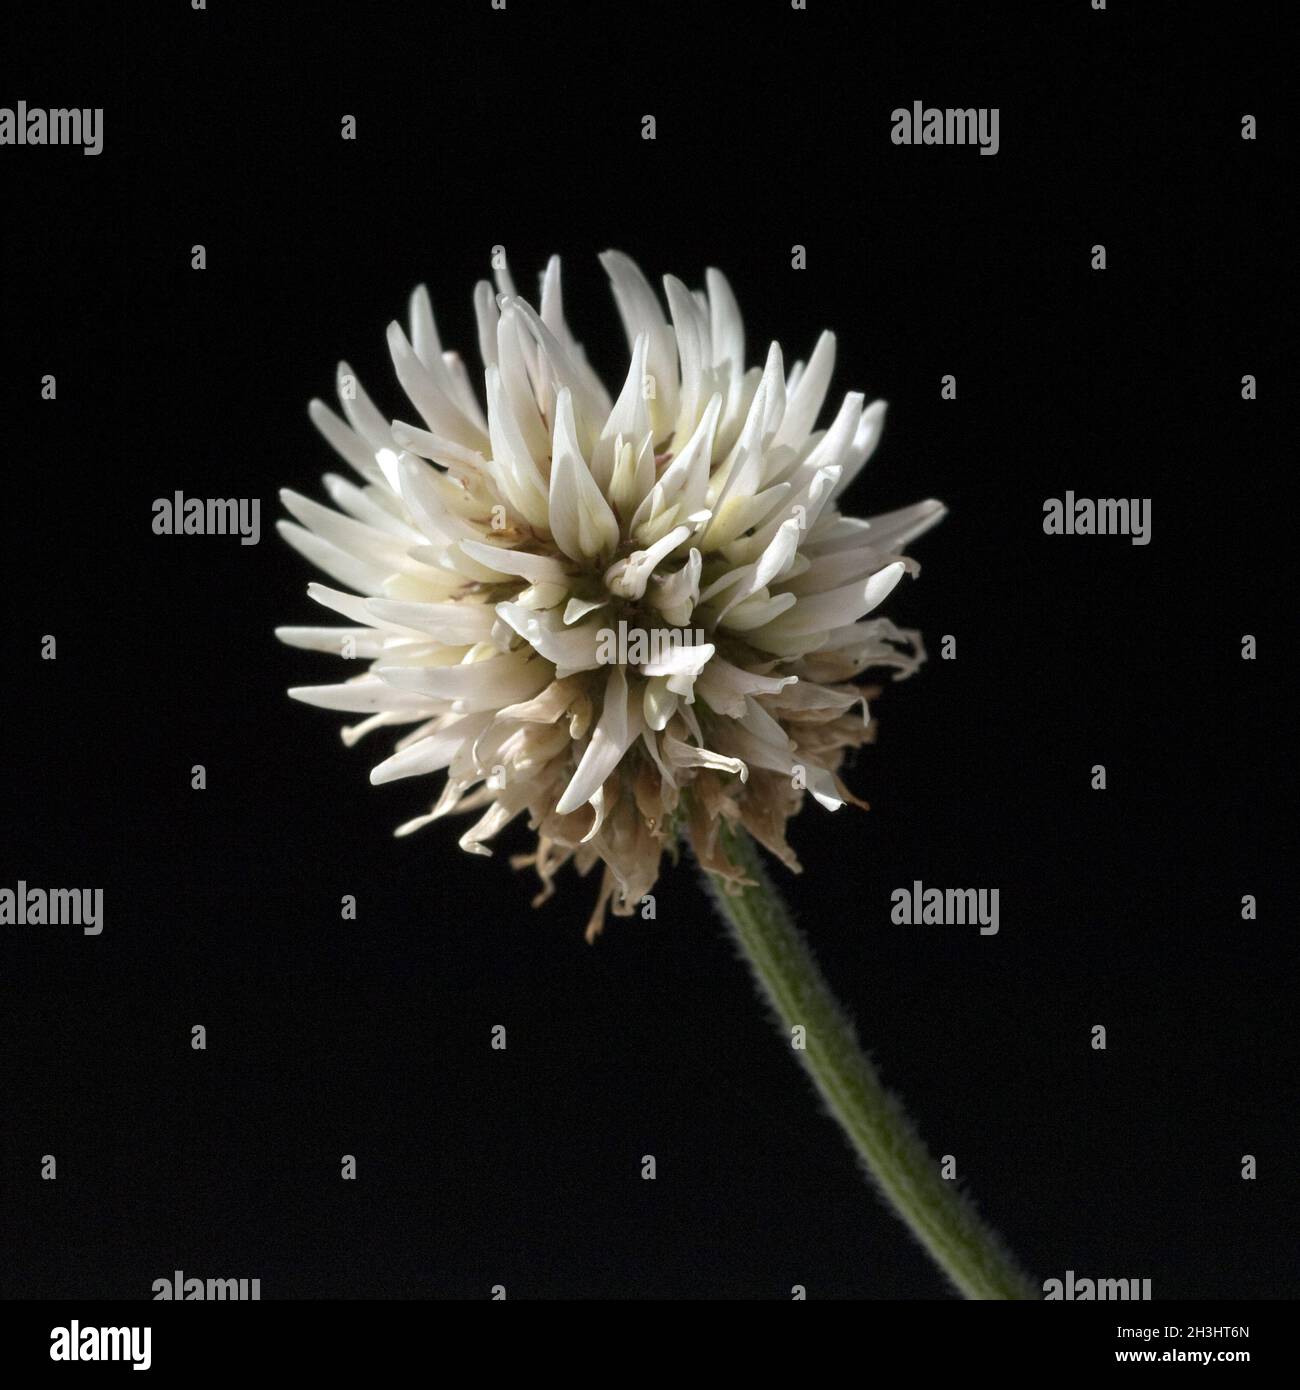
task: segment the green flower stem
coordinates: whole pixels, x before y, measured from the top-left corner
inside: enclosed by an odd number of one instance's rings
[[[853,1027],[839,1006],[787,908],[768,877],[755,844],[746,833],[723,826],[722,837],[728,856],[755,885],[732,894],[715,874],[704,875],[719,910],[787,1035],[799,1024],[806,1030],[804,1050],[792,1049],[884,1196],[958,1290],[969,1299],[1030,1300],[1041,1296],[1000,1241],[950,1179],[946,1181],[898,1101],[884,1089],[874,1066],[859,1046]]]

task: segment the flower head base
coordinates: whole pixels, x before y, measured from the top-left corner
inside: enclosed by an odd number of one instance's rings
[[[774,342],[762,368],[745,369],[743,324],[726,279],[710,269],[705,293],[665,276],[668,312],[630,259],[612,251],[603,257],[630,346],[630,370],[613,402],[564,322],[558,258],[543,273],[539,311],[517,295],[506,271],[475,289],[486,411],[458,354],[442,350],[426,290],[412,295],[409,336],[394,322],[387,336],[397,376],[423,424],[385,420],[342,363],[338,390],[346,422],[316,400],[310,417],[362,481],[325,478],[337,512],[286,490],[283,536],[343,589],[313,583],[308,593],[353,626],[279,628],[286,643],[369,660],[369,671],[341,683],[291,690],[303,702],[368,716],[343,733],[349,743],[377,727],[412,726],[370,776],[374,784],[447,770],[446,782],[429,812],[397,829],[402,835],[453,812],[481,812],[459,843],[474,854],[519,815],[537,832],[537,849],[517,862],[534,864],[549,897],[555,870],[571,859],[582,874],[601,862],[604,877],[587,935],[598,933],[607,907],[630,916],[655,884],[663,851],[684,831],[704,866],[739,880],[718,839],[722,821],[739,822],[792,869],[799,868],[784,832],[807,792],[828,809],[856,800],[836,775],[846,750],[870,741],[867,694],[853,679],[872,667],[907,675],[924,659],[918,635],[870,614],[914,565],[901,551],[944,514],[933,499],[867,521],[841,516],[836,501],[876,448],[886,407],[849,393],[827,427],[816,428],[833,369],[834,336],[824,332],[808,360],[787,372]]]

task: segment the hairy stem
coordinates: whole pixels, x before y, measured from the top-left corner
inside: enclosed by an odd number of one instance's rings
[[[803,1049],[791,1047],[882,1193],[957,1289],[969,1299],[1026,1300],[1041,1296],[1001,1242],[951,1180],[945,1179],[896,1098],[885,1090],[875,1068],[858,1043],[853,1026],[841,1010],[788,909],[768,877],[755,844],[746,833],[724,825],[721,835],[729,858],[755,885],[735,892],[712,872],[704,875],[719,911],[790,1040],[797,1025],[805,1030]]]

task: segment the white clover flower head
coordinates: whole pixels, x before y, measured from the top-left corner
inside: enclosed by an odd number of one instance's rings
[[[310,584],[308,594],[353,626],[278,628],[287,644],[367,659],[369,670],[341,683],[292,689],[295,699],[367,717],[343,732],[348,744],[380,726],[413,726],[370,775],[375,784],[447,771],[445,784],[428,813],[397,828],[402,835],[453,812],[482,812],[458,843],[474,854],[520,814],[537,834],[536,851],[513,862],[535,865],[548,897],[556,869],[571,859],[584,875],[599,862],[604,876],[587,936],[599,932],[607,908],[631,916],[655,884],[662,854],[683,833],[705,867],[741,882],[718,837],[723,821],[737,823],[796,871],[784,828],[808,792],[825,807],[860,804],[836,775],[846,750],[871,740],[866,690],[852,681],[872,667],[908,675],[924,658],[918,634],[869,615],[916,564],[901,551],[945,513],[934,499],[867,520],[841,516],[836,501],[876,448],[886,406],[850,392],[828,425],[816,427],[832,373],[836,341],[828,331],[787,375],[775,342],[763,368],[745,368],[743,323],[726,279],[710,269],[701,293],[666,275],[667,312],[634,262],[614,251],[602,256],[630,347],[630,369],[613,403],[563,318],[558,257],[542,274],[539,310],[517,295],[506,269],[474,290],[486,410],[459,355],[442,348],[425,288],[411,296],[409,335],[394,321],[387,337],[398,379],[423,424],[386,420],[341,363],[338,390],[346,422],[316,399],[310,418],[362,481],[329,474],[324,482],[337,511],[285,490],[284,538],[344,588]]]

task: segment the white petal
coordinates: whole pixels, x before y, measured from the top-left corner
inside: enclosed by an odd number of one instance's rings
[[[681,516],[704,508],[707,495],[717,425],[722,403],[721,395],[714,394],[709,401],[701,418],[685,446],[670,463],[659,480],[666,502],[681,501]]]
[[[491,711],[453,719],[434,732],[406,745],[371,770],[370,780],[375,786],[407,777],[429,774],[447,767],[458,749],[488,726],[492,718]]]
[[[382,505],[380,499],[386,499],[390,505],[398,505],[389,488],[381,487],[360,488],[345,478],[333,473],[324,475],[324,484],[335,506],[360,522],[392,537],[404,548],[414,544],[422,543],[425,538],[413,527]]]
[[[519,604],[504,602],[495,606],[499,616],[543,657],[556,666],[555,676],[560,679],[577,672],[594,669],[601,663],[598,658],[600,621],[567,627],[553,614],[540,615]]]
[[[665,275],[664,284],[672,317],[680,364],[681,391],[675,429],[675,435],[689,434],[697,423],[702,402],[711,391],[713,380],[707,311],[702,309],[685,285],[674,276]]]
[[[883,401],[874,401],[863,413],[855,429],[853,438],[844,452],[844,472],[836,490],[837,494],[847,488],[870,457],[879,441],[882,432],[887,403]]]
[[[570,392],[566,387],[558,393],[549,492],[549,512],[551,532],[559,548],[579,562],[604,556],[607,560],[619,543],[618,521],[596,484],[581,453],[577,438]]]
[[[769,595],[766,590],[759,590],[729,610],[719,624],[732,631],[749,632],[766,627],[794,607],[797,601],[792,594]]]
[[[716,597],[730,585],[731,590],[725,602],[718,610],[718,619],[725,617],[730,610],[755,593],[765,589],[788,570],[797,552],[802,530],[800,522],[797,518],[791,518],[780,525],[772,539],[757,560],[751,564],[730,572],[714,583],[707,592],[707,598]]]
[[[384,649],[385,638],[373,628],[350,628],[295,626],[282,626],[275,629],[277,639],[289,646],[304,650],[323,652],[367,660],[378,657]]]
[[[657,678],[646,681],[643,699],[643,710],[645,719],[649,729],[657,732],[663,730],[676,711],[679,696],[668,688],[667,678]]]
[[[826,631],[854,621],[872,610],[892,591],[904,574],[905,568],[901,562],[894,562],[864,581],[860,581],[823,593],[799,598],[793,608],[773,624],[773,636],[792,637]]]
[[[705,271],[711,317],[711,340],[715,365],[729,364],[733,372],[738,376],[744,371],[744,332],[743,321],[733,293],[724,275],[713,267]]]
[[[806,368],[800,375],[797,385],[789,389],[785,413],[773,442],[777,445],[785,444],[798,448],[806,442],[824,402],[834,367],[836,342],[833,333],[823,331],[816,345]]]
[[[580,351],[573,352],[559,339],[525,300],[513,300],[510,307],[520,315],[523,323],[535,338],[540,356],[556,386],[569,391],[573,401],[577,436],[583,450],[590,448],[610,411],[608,396],[581,359]]]
[[[606,606],[608,598],[587,599],[574,597],[567,600],[563,616],[563,620],[566,625],[571,625],[578,622],[588,614]]]
[[[394,320],[388,325],[387,340],[398,381],[432,431],[471,449],[480,451],[486,448],[487,440],[475,424],[466,417],[454,400],[451,384],[439,354],[434,367],[422,362],[408,341],[399,324]]]
[[[412,718],[422,717],[435,712],[433,704],[428,698],[416,692],[396,690],[375,675],[368,675],[356,680],[337,684],[291,688],[287,694],[304,703],[322,708],[347,712],[400,711],[410,712]]]
[[[554,558],[465,539],[459,547],[471,558],[486,568],[499,574],[516,575],[535,583],[547,582],[565,584],[569,576],[563,564]]]
[[[467,419],[471,421],[482,436],[487,437],[487,424],[485,415],[476,395],[464,362],[457,352],[448,351],[442,353],[442,360],[446,373],[449,393]]]
[[[470,713],[500,707],[526,699],[535,694],[551,680],[551,672],[546,662],[535,658],[528,660],[521,651],[455,666],[430,667],[379,667],[375,673],[383,680],[400,691],[414,692],[434,700],[454,701],[460,711]]]
[[[803,471],[810,475],[815,469],[827,466],[843,466],[852,447],[854,436],[862,416],[862,406],[864,398],[861,393],[850,392],[845,397],[830,427],[822,433],[804,461]],[[841,473],[840,486],[847,486]]]
[[[467,520],[449,508],[446,489],[455,484],[448,484],[446,478],[422,460],[404,451],[397,459],[396,474],[401,497],[416,524],[427,538],[447,545],[459,539],[476,535],[477,531]]]
[[[928,499],[920,503],[869,519],[867,538],[872,545],[900,548],[908,544],[942,520],[946,514],[945,505],[934,499]]]
[[[468,852],[485,856],[491,853],[482,842],[495,836],[504,826],[524,809],[522,804],[513,807],[505,800],[498,800],[489,808],[475,825],[458,839],[459,847]]]
[[[537,388],[545,385],[538,366],[538,346],[534,335],[528,331],[516,299],[503,296],[498,302],[500,310],[497,331],[498,367],[505,398],[526,450],[535,461],[540,462],[549,450],[549,434],[541,415],[546,393],[539,394]]]
[[[454,441],[399,420],[394,420],[391,427],[394,440],[403,450],[466,474],[478,473],[484,466],[486,461],[482,452],[470,449]]]
[[[321,400],[313,399],[309,405],[309,418],[338,454],[348,462],[358,473],[369,481],[379,481],[380,475],[375,463],[375,450]]]
[[[676,572],[666,576],[655,575],[648,590],[650,602],[661,611],[670,624],[686,627],[700,598],[700,578],[703,558],[697,549],[691,548],[687,562]]]
[[[531,443],[525,437],[501,371],[493,366],[486,373],[491,456],[485,466],[504,500],[533,527],[546,528],[548,512],[547,489],[536,462]],[[524,408],[526,418],[533,418],[541,426],[531,399]],[[548,439],[541,452],[543,457],[549,446]]]
[[[745,695],[774,694],[797,682],[797,676],[771,677],[754,674],[715,656],[701,674],[696,683],[697,691],[710,706],[719,713],[734,718],[742,718],[746,711]]]
[[[700,767],[726,772],[739,777],[742,782],[748,781],[748,767],[741,759],[728,757],[680,740],[667,733],[662,739],[665,756],[674,767]]]
[[[910,574],[919,573],[919,567],[914,560],[891,553],[878,551],[873,546],[860,549],[834,551],[815,557],[802,573],[785,581],[784,588],[801,596],[825,592],[859,579],[864,579],[892,563],[901,562]]]
[[[591,800],[618,765],[627,749],[641,732],[642,722],[640,707],[629,710],[627,680],[621,668],[615,667],[608,678],[601,715],[572,779],[557,804],[556,811],[561,815],[570,813]]]
[[[654,545],[645,550],[635,552],[625,560],[618,561],[606,573],[605,580],[610,590],[627,599],[638,600],[643,597],[649,579],[658,563],[689,537],[689,527],[679,526]]]
[[[749,530],[761,526],[766,519],[789,515],[789,508],[783,505],[792,493],[792,485],[787,482],[772,486],[755,495],[731,495],[714,507],[712,519],[704,529],[699,545],[704,552],[715,551],[729,545]]]
[[[339,582],[355,589],[375,591],[382,588],[391,571],[386,567],[348,553],[297,524],[281,520],[277,524],[277,531],[296,550],[315,566]]]
[[[315,601],[331,610],[360,623],[375,623],[366,605],[368,601],[365,597],[340,592],[318,582],[313,582],[308,585],[308,595]]]
[[[377,409],[363,388],[349,364],[341,361],[336,371],[336,386],[341,405],[351,427],[366,443],[373,453],[382,448],[391,447],[393,442],[387,420]]]
[[[671,430],[677,415],[677,370],[673,336],[653,289],[633,261],[623,253],[608,250],[599,257],[609,277],[630,348],[643,332],[648,338],[647,370],[656,382],[656,394],[652,407],[657,437]]]
[[[497,325],[499,314],[494,291],[490,281],[479,281],[475,287],[473,299],[477,323],[480,356],[485,368],[498,365],[497,352]]]
[[[629,519],[635,516],[655,483],[655,471],[653,441],[648,430],[641,438],[639,447],[619,434],[613,442],[613,465],[605,491],[620,519]],[[630,519],[626,530],[630,532]]]
[[[602,490],[608,490],[613,467],[616,463],[617,442],[621,438],[636,445],[651,432],[649,406],[645,392],[649,335],[642,333],[633,343],[628,371],[618,397],[603,424],[592,452],[592,473]]]
[[[717,648],[711,643],[671,643],[666,644],[666,649],[660,651],[658,660],[644,663],[640,669],[647,677],[675,677],[679,675],[697,676],[714,655]]]
[[[374,618],[429,634],[440,643],[450,646],[467,646],[489,639],[496,612],[491,605],[470,601],[443,603],[415,603],[372,598],[365,605]]]
[[[430,296],[426,286],[422,284],[413,291],[409,303],[409,316],[411,328],[411,342],[417,356],[427,369],[441,359],[443,349],[438,337]]]
[[[391,572],[409,568],[406,555],[407,545],[364,523],[334,511],[289,489],[280,489],[280,500],[300,523],[335,547],[372,563]]]

